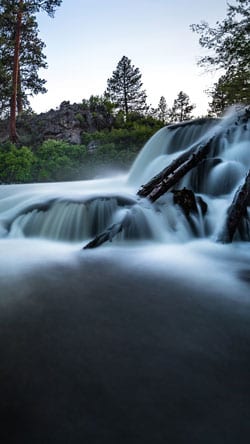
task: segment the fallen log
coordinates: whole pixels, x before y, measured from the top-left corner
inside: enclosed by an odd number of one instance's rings
[[[214,136],[204,145],[194,147],[183,153],[169,165],[166,167],[158,174],[152,179],[140,188],[140,190],[136,193],[141,197],[148,197],[152,203],[165,193],[181,179],[188,172],[206,158],[209,152]]]
[[[211,141],[214,139],[210,139],[204,146],[200,146],[197,151],[191,154],[186,161],[179,166],[173,173],[164,177],[159,184],[156,185],[151,192],[147,196],[151,202],[155,201],[164,194],[171,188],[179,182],[190,170],[198,165],[202,161],[206,158],[209,152],[211,145]]]
[[[130,221],[130,213],[128,210],[122,220],[117,223],[115,223],[108,227],[101,233],[99,234],[92,240],[83,247],[83,249],[90,249],[95,248],[99,246],[108,241],[111,242],[113,238],[129,225]]]
[[[247,213],[247,207],[250,203],[250,170],[249,170],[244,182],[237,190],[235,194],[232,202],[227,211],[227,217],[222,232],[218,238],[218,241],[224,243],[231,243],[238,227],[243,218]]]
[[[181,165],[186,161],[195,150],[197,148],[193,148],[190,150],[186,151],[177,158],[175,159],[166,167],[159,173],[153,177],[150,181],[143,185],[141,187],[137,193],[140,197],[147,197],[151,192],[163,179],[171,174]]]

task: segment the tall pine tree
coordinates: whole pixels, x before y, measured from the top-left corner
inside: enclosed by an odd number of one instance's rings
[[[22,36],[20,44],[20,57],[18,75],[17,102],[16,105],[18,113],[29,106],[29,96],[40,93],[46,92],[44,85],[46,81],[38,77],[38,69],[48,67],[45,61],[46,57],[43,53],[44,43],[38,37],[37,23],[35,17],[23,13],[22,28]],[[0,14],[0,76],[1,80],[0,85],[0,95],[1,103],[0,112],[2,116],[7,115],[10,107],[10,100],[12,88],[12,81],[15,34],[15,23],[16,17],[14,13],[10,2],[6,2],[5,11]]]
[[[142,90],[141,74],[139,68],[135,68],[131,63],[131,60],[124,56],[123,56],[112,75],[112,77],[107,80],[107,89],[105,93],[109,99],[115,103],[117,108],[123,111],[127,119],[129,113],[134,112],[141,114],[144,114],[148,109],[146,102],[146,94],[145,90]]]
[[[7,102],[9,102],[10,112],[10,138],[13,142],[17,142],[16,123],[16,117],[17,109],[21,112],[23,105],[28,104],[27,93],[34,94],[46,91],[44,87],[44,80],[40,79],[38,75],[38,69],[42,67],[46,68],[45,57],[42,51],[44,47],[44,43],[38,38],[38,28],[35,14],[43,10],[53,17],[56,7],[60,6],[62,0],[12,0],[11,2],[6,0],[0,0],[0,53],[1,57],[0,74],[4,80],[3,87],[0,88],[0,92],[2,100],[2,110],[6,109]]]

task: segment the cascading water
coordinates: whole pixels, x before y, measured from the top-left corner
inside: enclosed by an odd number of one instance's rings
[[[250,432],[249,418],[250,402],[250,330],[249,265],[250,215],[249,202],[232,244],[215,242],[224,225],[228,208],[238,187],[243,181],[250,167],[250,122],[243,118],[246,111],[233,112],[221,120],[198,120],[163,128],[151,138],[139,155],[127,176],[101,180],[75,182],[0,186],[0,414],[1,420],[0,439],[3,444],[107,443],[136,444],[186,444],[231,444],[248,442]],[[139,198],[137,190],[179,155],[207,143],[211,139],[209,155],[196,167],[186,173],[173,188],[153,203],[147,198]],[[195,194],[196,209],[186,213],[178,202],[178,194],[184,187]],[[95,249],[82,249],[87,243],[104,232],[106,240],[112,240]]]
[[[249,143],[250,137],[250,125],[241,116],[242,112],[238,114],[232,113],[220,120],[212,119],[201,119],[163,128],[152,137],[138,156],[128,176],[116,180],[81,182],[69,185],[69,183],[13,186],[2,186],[0,190],[0,233],[2,237],[19,238],[39,238],[71,242],[84,242],[119,220],[126,211],[130,211],[130,226],[117,236],[116,241],[134,239],[156,240],[163,242],[181,242],[190,240],[196,237],[215,237],[222,227],[226,211],[237,188],[244,178],[250,167]],[[199,205],[197,215],[193,214],[187,219],[177,205],[173,205],[173,196],[168,194],[153,205],[145,199],[140,199],[135,195],[136,190],[172,161],[178,155],[186,150],[206,142],[213,136],[212,145],[208,156],[200,165],[188,172],[175,188],[186,188],[194,191],[206,204],[208,209],[205,215],[200,212]],[[243,239],[249,241],[249,218],[245,217]],[[239,232],[236,237],[240,238]]]

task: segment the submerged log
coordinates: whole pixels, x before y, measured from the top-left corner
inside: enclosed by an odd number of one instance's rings
[[[223,231],[222,232],[218,239],[219,242],[227,243],[231,243],[238,227],[243,218],[247,213],[247,207],[250,203],[250,170],[249,170],[244,182],[237,190],[235,194],[232,202],[227,211],[227,216]]]
[[[95,248],[99,246],[108,241],[111,242],[114,237],[125,229],[129,225],[130,221],[130,213],[131,212],[127,211],[123,219],[117,223],[115,223],[108,227],[101,233],[99,234],[92,240],[83,247],[83,249],[90,249]]]
[[[195,167],[206,158],[210,150],[212,142],[214,138],[213,136],[206,144],[201,146],[192,148],[182,154],[169,165],[163,169],[163,170],[147,183],[141,187],[137,194],[141,197],[148,197],[151,202],[155,201],[172,187],[178,183],[184,176],[187,173],[193,168]]]

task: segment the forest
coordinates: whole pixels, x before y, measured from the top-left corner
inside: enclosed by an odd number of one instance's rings
[[[139,68],[134,66],[129,58],[124,55],[107,81],[107,87],[102,96],[96,95],[72,105],[65,101],[54,113],[55,126],[60,129],[49,132],[44,130],[52,115],[51,113],[36,115],[30,107],[30,97],[40,93],[46,93],[45,80],[39,77],[39,69],[47,67],[46,57],[44,53],[44,42],[40,39],[36,14],[43,11],[53,17],[62,0],[40,1],[27,1],[17,0],[11,3],[5,0],[1,0],[0,5],[0,177],[0,183],[15,183],[89,179],[113,170],[120,171],[127,170],[146,141],[158,130],[165,125],[192,119],[195,106],[185,92],[181,90],[171,106],[162,95],[157,107],[153,108],[147,102],[147,93],[143,87],[142,76]],[[221,70],[222,74],[219,79],[207,92],[210,99],[207,115],[202,117],[220,117],[227,108],[234,104],[247,105],[250,101],[249,0],[237,0],[236,6],[228,5],[227,17],[213,28],[204,22],[190,26],[192,31],[198,34],[201,47],[210,51],[209,55],[200,58],[198,64],[206,69]],[[60,112],[64,103],[69,105],[65,113]],[[77,137],[73,140],[72,135],[76,131]]]

